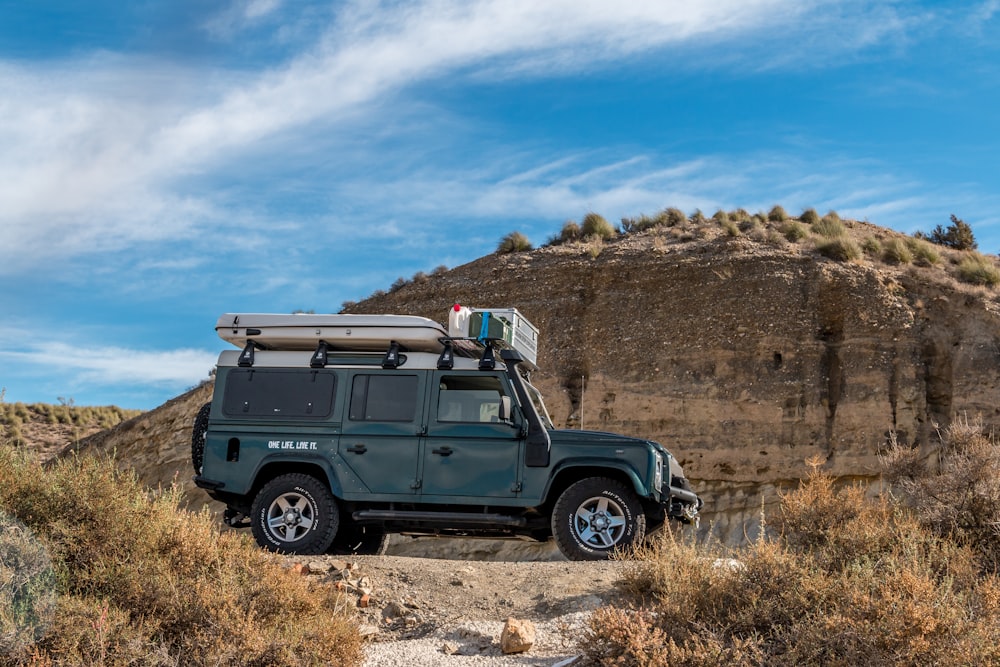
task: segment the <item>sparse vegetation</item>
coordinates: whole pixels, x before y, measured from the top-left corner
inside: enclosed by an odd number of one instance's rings
[[[31,423],[58,424],[69,426],[75,431],[95,431],[111,428],[122,422],[141,414],[141,410],[127,410],[115,406],[93,407],[84,407],[66,404],[57,405],[40,403],[28,404],[19,402],[11,403],[0,403],[0,438],[6,437],[16,444],[21,444],[24,426]]]
[[[496,250],[496,254],[508,254],[528,251],[532,250],[532,245],[525,235],[517,231],[513,231],[502,238]]]
[[[813,232],[823,237],[830,238],[842,237],[846,235],[846,229],[842,222],[837,218],[827,216],[810,226]]]
[[[913,258],[909,245],[902,239],[898,238],[892,238],[883,245],[882,259],[887,263],[892,264],[908,264],[912,262]]]
[[[584,216],[581,227],[581,232],[583,237],[595,236],[605,240],[613,238],[616,234],[614,227],[602,216],[591,211]]]
[[[774,222],[783,222],[788,219],[788,215],[784,208],[779,205],[774,205],[767,215],[768,220]]]
[[[696,209],[689,218],[690,222],[699,225],[704,224],[707,220],[707,219],[700,209]]]
[[[863,252],[868,256],[874,258],[879,258],[882,254],[882,245],[878,239],[874,237],[866,237],[862,243],[861,247]]]
[[[808,229],[802,224],[795,221],[788,221],[781,227],[782,233],[789,242],[796,243],[804,238],[808,235]]]
[[[683,225],[688,222],[688,217],[684,212],[677,208],[673,207],[669,207],[663,211],[663,218],[667,226],[674,227]]]
[[[713,214],[712,220],[721,225],[729,221],[729,215],[724,211],[720,209]]]
[[[818,460],[799,489],[782,496],[778,537],[761,539],[736,552],[708,545],[697,546],[667,534],[654,547],[639,551],[638,561],[625,572],[624,586],[636,608],[606,607],[594,612],[582,645],[587,658],[597,665],[696,665],[781,666],[827,664],[987,665],[1000,660],[1000,582],[995,575],[981,573],[974,550],[937,536],[892,499],[866,500],[862,487],[835,489],[833,477],[818,471]]]
[[[742,233],[737,223],[730,219],[727,219],[721,223],[721,226],[730,237],[739,237]]]
[[[729,218],[736,222],[745,222],[750,220],[751,216],[747,210],[742,208],[738,208],[728,214]]]
[[[860,247],[851,239],[845,236],[841,236],[827,239],[817,245],[817,251],[825,256],[838,261],[855,261],[861,258],[862,254]]]
[[[931,242],[957,250],[975,250],[978,246],[971,227],[952,213],[950,217],[951,223],[946,229],[938,224],[927,237]],[[924,238],[923,233],[918,233],[918,238]]]
[[[209,513],[194,514],[179,510],[180,491],[150,494],[132,474],[120,472],[113,461],[88,457],[65,458],[46,468],[7,445],[0,449],[0,510],[29,527],[51,557],[59,603],[47,633],[29,650],[6,656],[4,664],[71,665],[221,665],[359,665],[362,651],[350,608],[331,586],[314,584],[280,566],[280,559],[257,548],[248,538],[235,532],[220,533]]]
[[[957,268],[957,274],[960,280],[970,284],[994,287],[1000,284],[1000,270],[991,259],[977,252],[971,252],[962,259]]]
[[[814,208],[809,208],[804,210],[800,216],[800,220],[806,224],[812,225],[820,221],[820,217]]]
[[[399,277],[391,284],[389,291],[391,293],[397,291],[408,284],[409,284],[409,281],[403,277]]]
[[[907,239],[907,244],[912,254],[914,263],[919,266],[935,266],[941,262],[941,256],[937,249],[930,243],[924,240],[917,238]]]
[[[924,526],[940,537],[970,548],[978,555],[983,571],[994,574],[1000,573],[1000,450],[995,434],[984,432],[982,424],[960,418],[943,430],[936,462],[919,450],[894,442],[886,456],[886,478],[901,492]]]
[[[582,237],[581,228],[575,221],[570,220],[565,223],[562,228],[558,237],[558,242],[563,244],[578,241]]]

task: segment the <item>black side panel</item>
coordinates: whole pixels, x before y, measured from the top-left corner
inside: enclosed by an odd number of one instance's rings
[[[312,370],[243,369],[231,369],[226,379],[223,413],[229,418],[322,419],[328,418],[332,412],[336,375],[332,372]]]

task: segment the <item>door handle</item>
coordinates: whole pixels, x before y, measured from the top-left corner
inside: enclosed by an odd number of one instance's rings
[[[363,454],[367,451],[367,447],[363,444],[356,444],[346,448],[346,451],[357,454]]]
[[[432,449],[432,453],[445,457],[450,456],[454,451],[449,447],[446,446],[444,447]]]

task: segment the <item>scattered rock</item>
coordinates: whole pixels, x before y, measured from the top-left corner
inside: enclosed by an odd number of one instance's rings
[[[408,613],[407,609],[402,605],[395,601],[391,601],[382,609],[382,617],[386,620],[390,620],[406,616]]]
[[[330,568],[329,564],[323,561],[310,561],[307,565],[310,573],[321,574],[328,572]]]
[[[459,650],[459,646],[457,643],[449,641],[445,641],[442,646],[442,652],[448,655],[453,655],[457,654]]]
[[[502,632],[500,641],[501,649],[504,654],[522,653],[528,651],[533,646],[536,636],[536,630],[534,624],[528,620],[522,620],[509,617],[506,621]]]
[[[294,563],[290,568],[292,572],[299,575],[304,576],[309,575],[310,571],[309,565],[302,563]]]
[[[374,637],[379,633],[379,629],[375,626],[370,624],[361,624],[358,629],[358,634],[362,639]]]

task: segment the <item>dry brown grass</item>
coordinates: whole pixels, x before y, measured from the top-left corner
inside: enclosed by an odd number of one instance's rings
[[[1000,583],[994,575],[981,572],[975,551],[928,531],[912,514],[888,498],[868,501],[858,488],[836,489],[832,478],[815,468],[800,488],[782,497],[778,535],[733,552],[682,542],[669,535],[644,551],[626,572],[623,584],[633,599],[633,608],[604,608],[594,614],[582,646],[588,659],[596,665],[637,666],[644,665],[988,665],[1000,660]]]
[[[282,567],[274,557],[259,550],[244,535],[220,533],[208,513],[194,514],[180,510],[177,490],[151,494],[131,474],[119,472],[112,460],[83,457],[60,460],[46,469],[9,445],[0,447],[0,510],[25,523],[47,548],[52,560],[59,595],[53,624],[32,649],[0,657],[0,664],[117,665],[359,665],[361,643],[355,631],[352,610],[332,587],[312,584]]]

